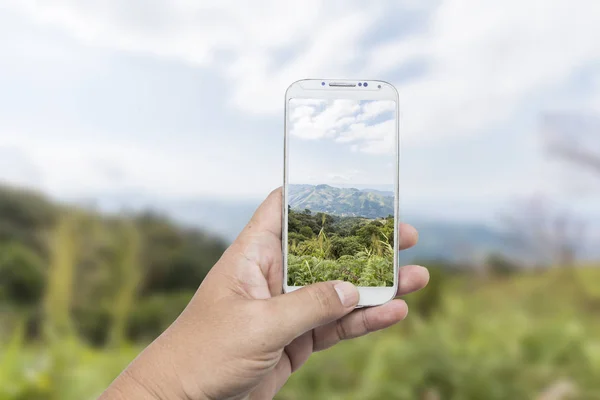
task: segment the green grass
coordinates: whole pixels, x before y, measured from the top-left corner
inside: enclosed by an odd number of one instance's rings
[[[486,280],[434,274],[432,286],[423,292],[405,297],[411,310],[406,321],[396,327],[345,343],[315,355],[289,380],[277,398],[281,400],[310,399],[426,399],[426,393],[437,393],[441,399],[535,399],[544,390],[559,382],[568,381],[577,391],[576,399],[600,399],[600,268],[588,268],[573,270],[560,269],[539,273],[528,273]],[[94,349],[72,339],[58,341],[50,346],[24,342],[22,331],[16,330],[0,348],[0,400],[70,400],[95,398],[141,349],[139,345],[123,345],[118,348]]]
[[[65,339],[50,346],[39,343],[24,344],[20,330],[16,330],[9,340],[0,347],[0,400],[56,400],[95,399],[141,350],[141,346],[125,345],[116,350],[96,349],[85,345],[77,340]]]
[[[400,326],[343,344],[313,356],[306,365],[293,376],[279,395],[278,399],[420,399],[434,392],[443,399],[532,399],[557,382],[568,381],[578,392],[572,399],[600,399],[600,308],[596,308],[600,300],[600,268],[573,270],[562,269],[541,274],[525,274],[499,280],[483,281],[461,278],[450,278],[443,287],[440,305],[428,319],[414,312]],[[417,294],[406,297],[409,306],[419,309],[424,294]]]
[[[288,255],[288,284],[295,286],[303,286],[318,282],[341,279],[360,286],[393,286],[393,259],[389,256],[384,256],[370,255],[366,253],[362,253],[355,256],[343,256],[336,260],[325,259],[308,255],[302,256]]]
[[[394,279],[393,257],[394,251],[393,240],[394,226],[393,217],[374,220],[352,217],[342,217],[321,213],[312,214],[309,210],[302,213],[289,209],[288,258],[287,262],[288,286],[302,286],[329,280],[344,280],[360,286],[392,286]]]

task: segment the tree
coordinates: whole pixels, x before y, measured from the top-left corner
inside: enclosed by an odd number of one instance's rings
[[[511,259],[502,254],[498,253],[491,253],[486,257],[485,263],[487,267],[494,275],[501,276],[506,276],[516,272],[520,270],[521,266],[517,263]]]
[[[21,306],[30,306],[35,304],[39,301],[44,286],[45,278],[45,272],[43,262],[33,251],[21,244],[17,243],[11,243],[0,246],[0,299]]]
[[[303,226],[300,230],[300,234],[306,237],[306,238],[310,238],[314,237],[314,233],[312,229],[308,226]]]
[[[135,224],[131,221],[123,221],[116,233],[116,245],[117,249],[116,266],[118,291],[114,299],[114,303],[112,309],[112,324],[110,334],[110,342],[113,347],[118,347],[124,344],[128,317],[136,297],[137,289],[141,279],[140,254],[141,243],[140,234]]]

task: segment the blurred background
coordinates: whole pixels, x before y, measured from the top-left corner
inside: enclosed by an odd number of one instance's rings
[[[0,0],[0,400],[94,399],[136,354],[175,319],[204,277],[265,196],[282,182],[283,94],[289,83],[301,78],[351,78],[388,80],[400,93],[402,152],[400,178],[402,219],[420,229],[420,242],[414,249],[401,253],[402,263],[420,263],[431,268],[432,280],[426,291],[405,297],[411,309],[408,319],[398,326],[317,354],[285,386],[278,399],[600,399],[600,93],[600,2],[593,0],[316,1],[148,1]]]

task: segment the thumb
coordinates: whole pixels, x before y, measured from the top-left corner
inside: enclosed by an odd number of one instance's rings
[[[279,327],[278,341],[282,345],[286,345],[302,334],[317,327],[336,320],[351,312],[359,302],[359,291],[352,283],[340,281],[331,281],[313,284],[289,293],[277,296],[269,300],[274,308],[274,315],[277,319],[275,326]]]

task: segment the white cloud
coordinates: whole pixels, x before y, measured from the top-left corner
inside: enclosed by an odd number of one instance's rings
[[[395,109],[395,103],[388,101],[370,101],[362,102],[346,99],[327,100],[323,105],[313,106],[297,105],[293,99],[290,104],[290,134],[304,140],[315,140],[328,138],[342,144],[347,143],[353,143],[351,150],[374,154],[394,153],[394,135],[396,131],[396,122],[392,113],[387,120],[372,122],[378,117]]]
[[[293,104],[296,106],[304,105],[309,106],[320,106],[326,103],[326,99],[319,99],[299,98],[294,98],[296,99],[292,99]]]
[[[304,118],[310,118],[315,112],[316,111],[314,107],[308,106],[301,106],[293,108],[293,111],[290,116],[290,120],[295,121],[300,120]]]
[[[399,86],[402,120],[401,133],[412,141],[426,141],[446,136],[479,133],[498,123],[515,118],[523,108],[544,107],[538,97],[543,93],[548,94],[574,77],[582,66],[598,65],[600,58],[600,23],[600,3],[595,1],[570,1],[562,0],[525,2],[517,0],[494,2],[475,0],[451,0],[440,3],[423,34],[382,43],[372,51],[365,71],[376,75],[384,75],[407,63],[421,61],[427,65],[427,73]]]
[[[386,134],[379,140],[369,140],[365,141],[363,145],[358,149],[364,153],[373,154],[390,154],[394,152],[394,147],[395,143],[393,134]],[[390,132],[387,129],[386,132]]]
[[[352,176],[348,174],[347,174],[330,173],[326,175],[327,179],[332,182],[348,182],[352,180]]]
[[[362,121],[371,119],[387,112],[395,111],[396,106],[395,102],[391,101],[370,101],[364,103],[362,107],[362,112],[360,116],[359,114],[358,120]]]
[[[371,125],[366,125],[363,123],[357,123],[350,126],[348,130],[342,132],[336,139],[337,142],[344,143],[355,143],[352,148],[355,151],[359,151],[371,154],[393,154],[395,141],[395,119],[389,119],[383,122]]]
[[[8,4],[38,22],[62,29],[87,45],[162,56],[216,70],[230,83],[231,104],[249,113],[281,113],[281,95],[291,82],[305,77],[386,76],[415,61],[421,62],[428,68],[424,75],[400,85],[403,139],[413,142],[479,132],[497,123],[510,119],[543,91],[561,85],[582,66],[598,64],[600,57],[600,23],[600,2],[587,0],[519,1],[446,0],[438,5],[422,30],[396,38],[383,38],[366,49],[360,44],[366,34],[376,29],[381,16],[389,12],[386,1],[370,3],[369,8],[359,1],[331,2],[313,0],[302,2],[263,1],[247,3],[224,1],[159,0],[151,2],[124,2],[116,0],[102,2],[10,0]],[[432,2],[404,1],[406,9],[431,6]],[[366,64],[360,72],[355,67],[366,58]],[[279,60],[282,51],[288,53],[288,59]]]
[[[341,3],[310,0],[299,2],[286,2],[274,0],[243,2],[216,0],[206,1],[174,0],[141,1],[132,3],[115,0],[100,2],[81,2],[73,0],[57,0],[41,2],[34,0],[8,0],[7,5],[38,23],[61,29],[86,45],[165,57],[216,70],[231,84],[231,104],[249,113],[272,113],[281,111],[281,97],[288,85],[299,79],[321,75],[333,77],[350,73],[349,65],[360,56],[356,44],[375,23],[382,10],[381,5],[374,4],[365,8],[363,3],[356,0]],[[296,50],[282,63],[277,61],[277,53],[291,49]]]
[[[357,100],[339,99],[324,102],[322,106],[310,106],[302,105],[297,107],[295,98],[290,101],[290,134],[303,139],[320,139],[326,137],[336,136],[338,128],[351,123],[355,120],[354,114],[360,111],[360,106]]]

